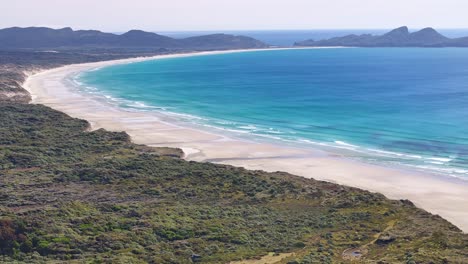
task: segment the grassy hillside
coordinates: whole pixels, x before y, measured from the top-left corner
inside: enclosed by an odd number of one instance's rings
[[[279,253],[294,252],[283,263],[345,263],[352,260],[367,263],[468,263],[468,237],[447,221],[417,208],[408,201],[391,201],[381,195],[339,185],[297,177],[284,173],[269,173],[213,164],[190,162],[180,159],[181,151],[177,149],[151,148],[131,143],[127,134],[100,130],[89,132],[87,123],[40,105],[12,104],[0,104],[0,262],[52,263],[224,263],[241,259],[261,257],[271,252]]]

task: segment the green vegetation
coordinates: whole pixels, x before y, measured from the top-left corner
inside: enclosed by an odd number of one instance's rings
[[[257,258],[272,252],[278,253],[295,252],[283,263],[339,263],[354,260],[370,263],[468,263],[468,237],[447,221],[417,208],[410,201],[391,201],[381,195],[353,188],[294,176],[284,173],[270,173],[214,164],[189,162],[179,158],[182,153],[179,149],[152,148],[131,143],[127,134],[100,130],[89,132],[87,123],[40,105],[14,104],[2,103],[0,110],[0,262],[31,263],[57,262],[78,263],[222,263],[249,258]],[[360,254],[342,254],[348,249],[356,249]]]

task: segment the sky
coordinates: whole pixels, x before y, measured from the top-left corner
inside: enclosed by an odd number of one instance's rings
[[[468,0],[0,0],[0,9],[2,13],[0,20],[0,28],[16,26],[24,27],[31,26],[46,26],[55,28],[70,27],[77,29],[96,29],[109,32],[121,32],[133,29],[140,29],[150,31],[234,30],[337,29],[389,29],[405,25],[417,29],[430,26],[436,28],[468,28]]]

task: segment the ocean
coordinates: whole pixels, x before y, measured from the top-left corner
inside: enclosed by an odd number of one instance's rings
[[[319,49],[277,50],[171,58],[121,65],[116,65],[82,73],[75,77],[81,91],[102,99],[112,104],[134,111],[154,111],[167,114],[187,124],[206,129],[222,130],[239,138],[291,145],[303,148],[321,148],[358,160],[371,163],[408,168],[468,179],[468,49],[454,48],[331,48]]]

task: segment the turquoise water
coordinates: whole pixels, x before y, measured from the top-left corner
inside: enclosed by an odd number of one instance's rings
[[[265,138],[272,141],[312,148],[322,146],[344,151],[351,157],[375,163],[403,165],[438,173],[468,178],[468,49],[425,49],[358,48],[354,49],[321,49],[266,51],[165,59],[122,65],[117,65],[83,73],[76,80],[83,83],[82,90],[104,98],[117,105],[139,111],[155,111],[182,114],[177,116],[184,121],[206,126],[219,127],[253,139]]]

